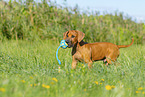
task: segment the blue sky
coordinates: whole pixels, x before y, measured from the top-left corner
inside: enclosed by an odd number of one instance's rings
[[[69,6],[73,7],[77,4],[82,11],[88,9],[90,11],[98,11],[102,12],[106,11],[110,13],[110,12],[112,13],[117,10],[117,11],[122,12],[126,15],[128,15],[134,19],[138,19],[137,20],[139,23],[142,19],[143,22],[145,22],[145,0],[66,0],[66,3],[65,1],[65,0],[50,0],[52,1],[56,1],[58,4],[63,5],[64,3],[64,1],[66,5],[67,3],[67,6]]]
[[[78,5],[81,11],[85,11],[86,10],[91,12],[92,11],[100,11],[102,13],[106,11],[109,13],[112,13],[117,10],[117,11],[122,12],[126,15],[128,15],[133,18],[133,20],[137,19],[137,22],[143,21],[145,24],[145,0],[50,0],[54,2],[56,1],[57,4],[64,5],[64,2],[69,8],[69,6],[73,7],[77,5],[76,4]],[[43,0],[36,0],[34,0],[39,2]],[[4,1],[8,1],[10,0],[6,0]]]

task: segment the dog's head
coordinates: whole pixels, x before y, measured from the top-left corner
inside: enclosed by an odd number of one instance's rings
[[[84,33],[76,30],[70,30],[68,31],[63,34],[63,38],[66,42],[67,43],[69,48],[74,46],[75,43],[80,42],[82,41],[85,35]]]

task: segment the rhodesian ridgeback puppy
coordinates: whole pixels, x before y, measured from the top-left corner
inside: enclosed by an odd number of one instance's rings
[[[85,35],[84,33],[76,30],[70,30],[68,31],[63,34],[63,38],[66,42],[67,43],[69,48],[73,47],[72,48],[72,69],[75,69],[78,61],[82,61],[83,62],[88,63],[88,68],[92,68],[92,65],[93,61],[103,60],[106,65],[111,64],[113,63],[111,62],[115,62],[119,55],[119,48],[123,48],[128,47],[132,45],[134,41],[133,37],[132,40],[131,44],[127,45],[116,45],[112,43],[106,42],[102,42],[88,43],[84,42],[83,39]]]

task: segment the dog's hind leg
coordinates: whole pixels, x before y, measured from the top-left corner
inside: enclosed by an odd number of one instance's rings
[[[107,60],[105,59],[103,60],[104,66],[107,65],[108,66]]]
[[[111,64],[116,61],[117,58],[114,57],[113,59],[111,56],[107,56],[109,57],[106,57],[107,63],[106,65]]]

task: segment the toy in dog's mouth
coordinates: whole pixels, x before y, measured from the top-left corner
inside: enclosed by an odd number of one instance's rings
[[[68,47],[68,44],[64,41],[66,40],[62,40],[60,43],[60,46],[64,49]]]
[[[61,48],[65,49],[69,46],[68,45],[65,41],[66,40],[62,40],[60,43],[60,45],[57,50],[56,53],[56,57],[58,61],[59,64],[61,64],[61,62],[58,58],[58,52],[59,48]]]

